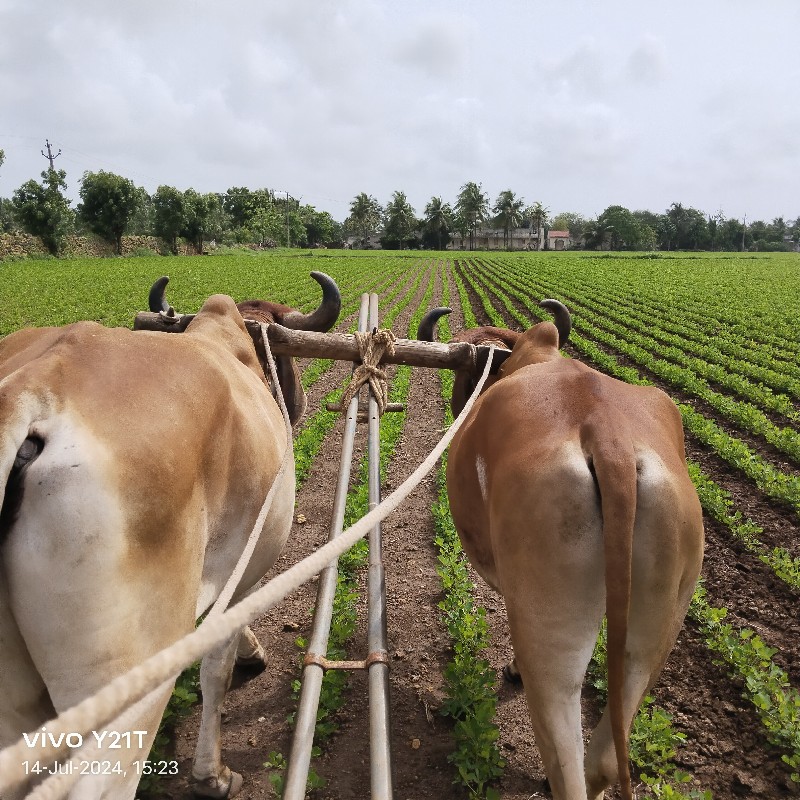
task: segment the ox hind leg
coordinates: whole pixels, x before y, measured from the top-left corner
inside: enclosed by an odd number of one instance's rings
[[[513,481],[506,482],[510,493],[493,506],[492,533],[501,587],[506,600],[516,663],[523,681],[535,738],[555,800],[586,800],[581,709],[580,700],[583,681],[600,626],[605,603],[602,530],[592,480],[585,463],[579,462],[565,477],[563,468],[555,474],[539,476],[535,489],[514,490]],[[554,503],[553,498],[562,497],[564,484],[573,487],[568,502]]]
[[[15,743],[24,733],[34,731],[56,715],[45,684],[34,665],[10,608],[4,570],[0,563],[0,675],[2,679],[2,690],[0,694],[0,750]],[[8,800],[16,800],[25,796],[30,789],[23,786],[2,796]]]
[[[633,547],[631,599],[626,646],[623,710],[628,732],[644,696],[655,683],[676,640],[691,599],[700,570],[702,558],[702,520],[699,505],[684,501],[685,496],[695,497],[690,485],[685,492],[676,492],[669,483],[660,483],[657,490],[646,493],[647,468],[641,473]],[[590,800],[600,800],[606,788],[619,780],[617,761],[611,731],[608,707],[590,740],[586,757],[586,776]]]
[[[226,693],[231,681],[232,671],[241,635],[237,632],[233,637],[203,658],[200,671],[200,680],[203,699],[201,724],[195,754],[192,773],[194,783],[193,790],[196,795],[213,798],[231,797],[238,793],[243,783],[242,777],[223,764],[221,756],[221,713]]]

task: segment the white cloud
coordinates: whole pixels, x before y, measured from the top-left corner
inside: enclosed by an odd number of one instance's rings
[[[57,146],[73,192],[84,170],[110,169],[154,190],[158,184],[222,191],[236,185],[289,189],[343,219],[353,195],[364,190],[385,202],[394,190],[404,190],[419,212],[434,193],[451,202],[465,180],[481,181],[492,199],[505,187],[552,208],[595,214],[614,203],[662,211],[674,200],[710,211],[740,207],[763,217],[800,214],[792,179],[799,165],[793,98],[800,62],[794,36],[800,17],[800,4],[778,1],[768,14],[755,15],[742,0],[675,1],[667,7],[642,5],[634,14],[624,0],[564,0],[557,5],[501,0],[490,5],[458,2],[386,4],[375,0],[342,0],[336,3],[265,0],[109,3],[105,0],[0,0],[0,144],[7,156],[0,173],[0,196],[6,196],[47,165],[40,153],[46,137]]]

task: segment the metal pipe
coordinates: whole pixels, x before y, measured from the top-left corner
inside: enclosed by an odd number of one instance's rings
[[[320,694],[324,670],[319,663],[306,663],[303,670],[301,694],[296,718],[293,742],[285,779],[283,800],[302,800],[305,796]],[[339,473],[334,500],[329,539],[333,539],[342,532],[352,463],[353,447],[357,422],[358,394],[350,401],[345,424]],[[313,630],[308,649],[309,654],[326,656],[338,571],[337,562],[333,562],[320,573]],[[359,331],[367,330],[369,295],[362,294],[359,318]]]
[[[389,668],[388,662],[385,579],[382,555],[381,528],[378,522],[369,533],[368,622],[368,652],[386,654],[387,661],[376,661],[369,666],[368,674],[370,721],[371,800],[393,800],[390,736]],[[368,399],[368,421],[369,511],[380,503],[380,418],[377,402],[370,388]],[[369,329],[373,330],[379,327],[378,294],[371,294],[369,300]]]

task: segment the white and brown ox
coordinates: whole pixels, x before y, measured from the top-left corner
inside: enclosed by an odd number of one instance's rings
[[[555,314],[555,324],[544,321],[521,333],[491,327],[464,331],[455,339],[512,348],[453,440],[448,458],[447,485],[453,519],[468,557],[481,576],[505,598],[516,663],[509,671],[522,677],[536,740],[555,800],[602,799],[605,788],[619,781],[625,798],[633,797],[627,756],[630,724],[646,691],[654,684],[678,635],[701,567],[703,548],[702,510],[687,472],[681,416],[669,397],[658,389],[625,384],[559,354],[572,326],[569,312],[560,302],[550,300],[540,303]],[[608,704],[584,754],[579,695],[604,612],[607,617]],[[474,377],[466,372],[456,376],[452,405],[454,414],[462,409],[474,385]],[[436,320],[450,309],[433,309],[420,324],[419,338],[431,340]]]
[[[107,328],[89,321],[56,328],[24,329],[0,340],[0,486],[4,490],[0,521],[0,746],[7,746],[190,631],[219,594],[237,562],[288,446],[286,427],[241,314],[230,296],[211,296],[181,335]],[[214,798],[236,793],[242,779],[221,762],[220,750],[220,710],[235,658],[250,663],[264,661],[264,651],[248,628],[202,661],[201,680],[204,708],[193,770],[196,792]],[[171,691],[165,690],[155,708],[133,724],[130,731],[146,731],[146,736],[128,736],[121,750],[103,751],[101,759],[121,760],[127,775],[85,777],[72,789],[71,798],[132,798],[147,754]],[[253,554],[232,601],[247,595],[276,561],[286,541],[292,521],[295,481],[293,463],[284,472]],[[325,293],[320,309],[308,315],[266,302],[258,306],[263,314],[293,328],[328,330],[337,320],[340,303],[334,280],[316,273]],[[301,407],[302,386],[282,386]],[[293,370],[285,366],[281,373],[291,381]]]

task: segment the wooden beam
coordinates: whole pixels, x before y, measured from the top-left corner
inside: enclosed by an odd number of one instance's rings
[[[441,369],[474,371],[485,362],[489,349],[485,346],[475,346],[465,342],[455,342],[447,344],[405,339],[395,339],[394,355],[386,355],[380,363],[391,364],[401,364]],[[325,358],[356,362],[361,361],[355,335],[333,332],[323,333],[290,329],[272,322],[267,327],[270,348],[273,354],[307,358]],[[168,332],[183,332],[194,315],[183,315],[172,320],[161,313],[139,312],[135,318],[134,329]],[[252,320],[245,320],[245,324],[259,352],[263,356],[260,325]],[[511,351],[496,351],[492,371],[494,372]]]

